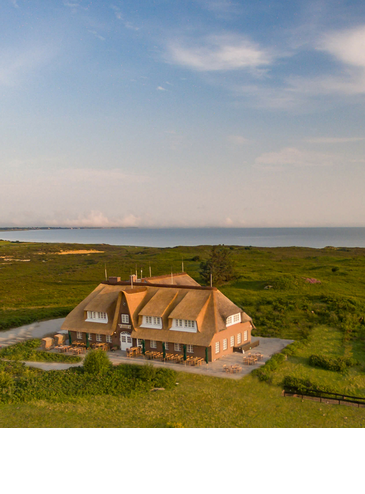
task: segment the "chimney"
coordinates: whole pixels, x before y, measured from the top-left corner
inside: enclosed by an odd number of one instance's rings
[[[137,281],[137,276],[135,274],[131,274],[133,275],[130,275],[130,282],[132,286],[133,284],[133,283]]]
[[[109,278],[109,283],[111,284],[115,284],[121,281],[121,277],[112,276],[110,277]]]

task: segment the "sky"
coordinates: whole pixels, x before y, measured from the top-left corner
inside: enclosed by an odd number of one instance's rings
[[[205,227],[276,227],[365,226],[365,2],[334,0],[237,1],[221,0],[133,0],[119,1],[55,0],[1,0],[0,17],[0,226]]]

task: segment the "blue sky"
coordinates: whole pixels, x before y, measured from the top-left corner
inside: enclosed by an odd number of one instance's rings
[[[310,1],[144,0],[103,2],[50,0],[46,1],[3,0],[0,13],[0,168],[0,223],[4,226],[229,226],[365,226],[364,166],[365,66],[365,3],[358,1]]]

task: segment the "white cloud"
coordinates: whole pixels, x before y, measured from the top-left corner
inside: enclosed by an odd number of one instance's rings
[[[156,89],[160,91],[168,91],[166,89],[161,86],[158,86]]]
[[[360,26],[353,29],[329,33],[325,35],[321,44],[321,49],[329,53],[342,62],[354,66],[365,68],[365,26]]]
[[[19,5],[17,4],[17,0],[11,0],[12,5],[16,8],[19,8]]]
[[[267,66],[273,61],[273,55],[266,50],[261,49],[254,43],[244,37],[236,35],[213,35],[205,38],[198,44],[179,41],[173,41],[168,48],[168,56],[170,61],[177,64],[188,67],[191,69],[201,71],[220,71],[242,69],[255,69]]]
[[[68,218],[64,219],[64,213],[62,213],[62,219],[54,219],[46,221],[45,224],[48,226],[77,227],[135,227],[139,226],[141,222],[141,218],[132,214],[129,214],[122,217],[110,218],[99,211],[90,211],[90,212],[77,215],[77,217]]]
[[[329,166],[333,165],[335,161],[335,157],[329,154],[323,153],[317,153],[309,151],[304,151],[294,148],[286,147],[277,152],[272,152],[264,153],[255,159],[255,165],[259,167],[282,167],[289,166],[298,167]]]

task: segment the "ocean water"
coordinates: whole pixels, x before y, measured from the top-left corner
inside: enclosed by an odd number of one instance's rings
[[[220,244],[231,245],[265,247],[286,247],[291,246],[321,248],[328,246],[339,247],[365,247],[365,228],[354,228],[349,228],[183,228],[173,228],[157,229],[135,228],[87,229],[36,230],[20,231],[0,231],[0,239],[6,240],[27,242],[43,242],[52,243],[56,242],[86,244],[100,244],[159,247],[189,246],[202,245],[215,245]]]

